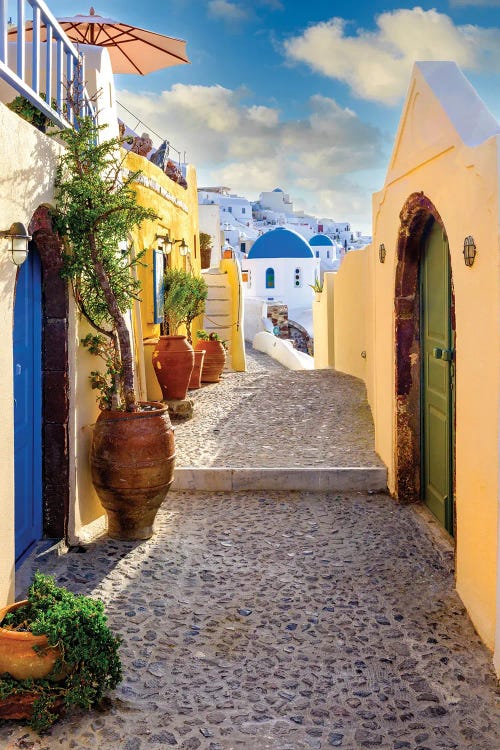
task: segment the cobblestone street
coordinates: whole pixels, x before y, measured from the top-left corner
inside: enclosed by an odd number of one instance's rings
[[[453,548],[419,507],[398,505],[386,494],[279,492],[169,493],[157,519],[156,535],[145,543],[118,542],[102,537],[85,550],[77,549],[60,556],[50,553],[31,563],[76,592],[96,595],[104,599],[112,628],[123,637],[124,680],[100,712],[71,713],[42,738],[13,722],[0,727],[0,748],[44,750],[166,750],[326,750],[330,748],[392,750],[499,750],[500,736],[497,686],[489,653],[480,642],[454,589]],[[219,391],[218,407],[224,406],[223,389],[233,401],[238,384],[256,375],[228,376]],[[180,439],[182,456],[188,456],[187,435]],[[234,420],[223,429],[238,431]],[[252,367],[266,367],[260,357]]]

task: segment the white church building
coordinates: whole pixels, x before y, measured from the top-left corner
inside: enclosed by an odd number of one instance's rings
[[[288,305],[289,309],[312,308],[313,292],[311,287],[320,276],[320,259],[316,258],[308,242],[297,232],[282,227],[278,227],[265,233],[255,241],[245,261],[243,270],[246,277],[246,296],[272,302],[281,302]]]

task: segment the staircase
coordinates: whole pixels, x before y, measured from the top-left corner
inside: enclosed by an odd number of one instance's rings
[[[230,366],[231,358],[231,347],[233,332],[232,307],[232,293],[228,278],[228,274],[216,268],[212,268],[203,272],[203,277],[208,287],[208,294],[205,307],[204,324],[204,328],[208,333],[215,332],[227,343],[228,349],[226,361],[226,367]]]

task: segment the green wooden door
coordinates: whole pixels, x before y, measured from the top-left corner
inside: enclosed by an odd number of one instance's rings
[[[448,243],[440,224],[434,223],[425,243],[420,269],[422,380],[422,488],[423,500],[438,520],[449,533],[453,534],[453,392],[454,356],[450,314],[451,302],[451,284]]]

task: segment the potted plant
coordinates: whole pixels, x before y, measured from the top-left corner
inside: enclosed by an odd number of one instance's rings
[[[10,102],[6,106],[26,121],[42,132],[46,133],[47,127],[53,123],[43,112],[24,96],[18,95]],[[57,103],[55,99],[52,99],[51,106],[54,110],[57,110]],[[46,96],[43,92],[39,96],[46,101]],[[64,105],[64,111],[66,110]]]
[[[192,337],[191,326],[194,320],[205,312],[205,304],[208,293],[208,287],[205,281],[202,277],[191,275],[189,282],[189,288],[188,301],[185,322],[188,341],[192,344]],[[195,349],[194,354],[195,359],[193,369],[189,383],[189,389],[197,389],[201,387],[201,377],[205,353],[205,349]]]
[[[195,346],[195,349],[205,349],[205,354],[201,378],[201,382],[219,382],[221,374],[225,365],[227,344],[224,340],[222,340],[216,332],[207,333],[204,329],[197,331],[198,341]]]
[[[76,595],[56,585],[53,577],[36,572],[28,592],[28,599],[0,609],[0,719],[22,719],[38,732],[44,732],[68,709],[74,706],[89,709],[100,701],[107,690],[112,689],[122,680],[122,670],[118,652],[120,641],[109,629],[102,602],[86,596]]]
[[[191,341],[191,324],[195,317],[203,312],[207,291],[206,284],[203,280],[180,268],[166,268],[163,284],[164,296],[164,313],[163,328],[164,332],[154,349],[152,359],[153,365],[164,399],[185,399],[195,364],[195,357]],[[179,329],[184,322],[186,324],[187,336],[178,333]]]
[[[130,272],[141,259],[130,248],[123,253],[118,250],[120,243],[127,239],[132,229],[147,220],[156,218],[154,212],[139,205],[132,185],[138,173],[123,176],[119,137],[99,143],[99,126],[89,117],[78,119],[78,129],[68,129],[60,133],[67,149],[61,157],[56,179],[57,209],[54,216],[55,227],[66,242],[62,273],[71,282],[77,307],[96,332],[82,341],[89,351],[104,359],[106,366],[104,373],[94,371],[91,375],[92,386],[99,391],[100,413],[95,426],[91,454],[92,481],[108,516],[108,534],[117,539],[146,539],[152,535],[154,518],[171,484],[175,452],[173,434],[166,407],[157,403],[138,403],[135,392],[134,361],[126,315],[139,292],[139,283]]]
[[[210,268],[211,261],[212,243],[212,239],[210,234],[204,232],[200,232],[199,236],[200,242],[200,248],[201,268],[206,269]]]

